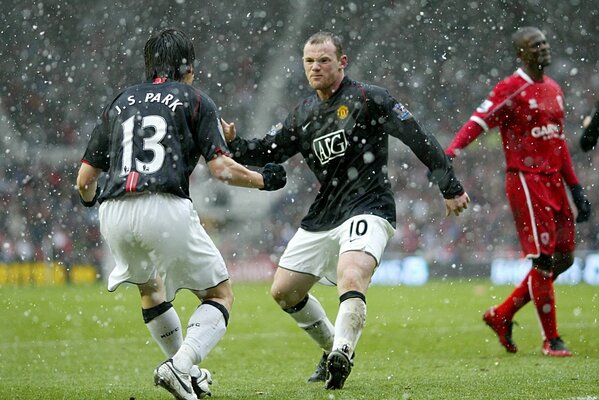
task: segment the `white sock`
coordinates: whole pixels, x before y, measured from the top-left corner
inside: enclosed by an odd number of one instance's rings
[[[341,302],[335,324],[335,334],[334,338],[333,349],[342,349],[351,357],[354,351],[365,324],[366,316],[366,304],[361,298],[350,298]]]
[[[209,304],[201,304],[195,311],[190,318],[186,336],[181,346],[177,352],[173,357],[173,363],[177,369],[185,373],[189,372],[192,366],[201,362],[215,346],[225,334],[226,330],[225,318],[222,312],[214,306]]]
[[[335,331],[333,326],[328,318],[324,309],[316,298],[309,294],[308,296],[308,300],[304,307],[298,311],[290,313],[289,314],[297,323],[300,328],[306,331],[309,335],[324,351],[328,352],[332,349]]]
[[[165,355],[169,358],[173,356],[177,352],[183,341],[182,329],[180,320],[178,315],[174,308],[169,308],[168,310],[149,321],[146,325],[152,337],[159,346]]]

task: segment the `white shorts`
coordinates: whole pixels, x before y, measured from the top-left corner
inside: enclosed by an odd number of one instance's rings
[[[109,247],[117,264],[108,277],[108,291],[114,291],[122,283],[142,284],[159,276],[163,279],[166,291],[166,301],[172,301],[177,291],[183,288],[195,290],[203,290],[214,287],[230,278],[223,258],[202,226],[190,200],[167,194],[152,193],[124,197],[103,202],[99,209],[99,215],[101,232]]]
[[[378,266],[387,243],[396,231],[389,222],[383,218],[372,215],[358,215],[347,220],[341,225],[331,230],[319,232],[310,232],[300,228],[289,242],[279,262],[279,266],[289,270],[309,274],[321,278],[325,278],[334,284],[337,280],[337,265],[340,254],[349,251],[363,251],[373,256]]]

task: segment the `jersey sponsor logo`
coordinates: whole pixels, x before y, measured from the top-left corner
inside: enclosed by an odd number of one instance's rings
[[[304,125],[302,127],[302,131],[304,131],[305,132],[310,124],[313,122],[311,121],[308,122]]]
[[[397,117],[402,121],[404,121],[412,117],[412,115],[409,111],[402,103],[398,102],[397,101],[393,107],[393,111],[397,114]]]
[[[344,130],[337,130],[339,131],[332,132],[314,139],[312,145],[314,153],[323,165],[327,163],[332,159],[343,156],[347,150],[348,142]]]
[[[349,114],[349,109],[346,105],[342,105],[337,109],[336,114],[337,112],[337,117],[342,120],[347,118]]]
[[[535,127],[531,129],[531,135],[535,138],[543,138],[543,140],[556,139],[562,139],[566,137],[561,133],[561,129],[560,125],[554,124],[549,124],[544,126],[539,127]]]
[[[476,111],[480,113],[484,113],[488,112],[491,107],[493,106],[493,102],[487,99],[483,101],[479,107],[477,107]]]

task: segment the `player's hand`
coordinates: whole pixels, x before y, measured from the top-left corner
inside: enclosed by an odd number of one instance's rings
[[[581,185],[575,185],[570,188],[571,192],[574,203],[578,211],[578,214],[576,220],[577,223],[587,222],[589,220],[591,213],[591,204],[586,195]]]
[[[264,166],[261,172],[264,182],[264,188],[259,190],[273,191],[284,187],[287,181],[286,174],[284,167],[278,164],[273,163],[269,163]]]
[[[462,212],[466,210],[470,201],[469,195],[465,191],[463,194],[452,199],[445,199],[446,212],[446,216],[448,216],[452,213],[457,216]]]
[[[236,131],[235,124],[233,123],[228,123],[223,119],[221,118],[220,120],[226,142],[229,143],[233,141],[236,137]]]

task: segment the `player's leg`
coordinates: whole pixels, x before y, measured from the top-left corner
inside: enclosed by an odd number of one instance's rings
[[[230,282],[226,281],[213,288],[201,292],[193,291],[201,301],[200,306],[194,311],[189,320],[187,331],[183,342],[179,350],[173,357],[173,361],[176,367],[183,371],[188,371],[193,365],[201,363],[224,335],[227,328],[229,317],[229,311],[233,302],[233,295]]]
[[[529,290],[536,309],[542,332],[543,340],[542,354],[559,357],[571,356],[571,352],[566,347],[558,334],[554,287],[553,283],[555,279],[554,272],[562,273],[572,263],[575,237],[574,217],[569,206],[569,201],[561,178],[558,173],[555,177],[544,178],[549,182],[543,182],[543,186],[549,193],[536,192],[543,197],[536,200],[541,206],[535,208],[535,212],[540,239],[541,256],[533,260],[533,270],[529,279]],[[542,202],[547,199],[562,206],[560,210],[555,210]]]
[[[335,333],[332,353],[328,357],[327,365],[328,373],[325,388],[330,389],[341,389],[353,366],[353,356],[365,324],[367,311],[366,302],[366,293],[375,269],[381,258],[387,243],[394,233],[393,227],[384,219],[370,215],[359,215],[348,220],[338,228],[340,235],[340,253],[337,265],[337,287],[340,303],[335,325]]]
[[[202,291],[192,291],[202,302],[190,317],[186,334],[182,344],[173,357],[160,365],[155,372],[156,383],[164,387],[176,396],[196,396],[200,398],[212,395],[209,386],[213,382],[209,370],[197,368],[197,364],[202,362],[225,334],[229,318],[229,314],[233,301],[233,293],[228,280],[212,288]]]
[[[328,374],[326,385],[326,389],[341,389],[350,372],[353,365],[353,355],[359,339],[363,330],[366,319],[366,294],[369,283],[377,263],[375,258],[366,252],[358,251],[349,251],[340,255],[338,266],[338,277],[339,309],[335,323],[335,333],[333,347],[333,351],[329,354],[327,364]]]
[[[524,174],[509,171],[506,175],[506,192],[510,205],[523,254],[530,258],[538,255],[540,251],[535,221],[535,212],[532,205],[531,192],[535,193],[534,182],[532,189]],[[513,318],[516,313],[531,300],[528,283],[532,268],[517,287],[498,305],[489,307],[483,315],[483,320],[496,334],[500,343],[508,352],[513,353],[517,352],[517,347],[512,337],[513,323]]]
[[[144,322],[152,337],[159,346],[167,358],[172,357],[177,351],[181,345],[183,340],[180,318],[170,302],[165,302],[165,295],[164,286],[160,277],[150,280],[146,283],[138,286],[141,295],[142,313]]]
[[[553,256],[553,277],[555,281],[560,275],[572,266],[574,262],[575,240],[575,218],[565,195],[564,198],[564,205],[561,211],[556,216],[556,239],[555,250]]]
[[[543,354],[558,357],[571,356],[571,352],[567,348],[559,336],[557,328],[557,323],[555,305],[555,298],[552,273],[552,257],[543,254],[533,261],[533,267],[529,279],[529,289],[531,297],[534,303],[541,328],[543,339]]]
[[[517,348],[512,339],[512,319],[517,312],[531,300],[528,285],[530,275],[532,271],[529,272],[510,294],[505,299],[501,304],[491,307],[485,312],[484,319],[487,324],[497,331],[506,331],[499,336],[503,339],[502,345],[510,352],[516,352]],[[559,275],[567,270],[573,263],[573,257],[572,253],[558,253],[553,254],[553,271],[552,278],[554,282]]]
[[[179,289],[188,288],[201,300],[201,304],[192,314],[189,320],[187,331],[180,347],[170,360],[164,362],[155,370],[155,382],[179,397],[201,398],[210,395],[211,376],[208,371],[197,367],[225,334],[229,316],[229,311],[233,302],[233,295],[224,261],[218,250],[202,226],[200,221],[190,202],[184,199],[171,199],[170,218],[172,226],[163,227],[162,235],[170,240],[158,239],[153,242],[152,248],[156,249],[154,263],[159,266],[160,273],[163,277],[167,301],[173,298]]]
[[[560,252],[556,252],[553,256],[553,280],[555,281],[561,274],[567,270],[572,266],[574,261],[574,257],[572,252],[566,252],[564,253]]]
[[[271,295],[277,303],[297,324],[303,330],[310,336],[323,351],[323,356],[319,362],[314,373],[308,378],[308,382],[320,382],[326,379],[326,358],[331,350],[333,344],[334,328],[321,304],[309,291],[319,278],[309,274],[292,271],[279,267],[275,273],[271,289]]]
[[[483,319],[485,322],[497,335],[501,344],[508,352],[513,353],[517,352],[517,347],[512,336],[513,324],[513,318],[515,314],[531,300],[528,285],[531,270],[525,277],[505,299],[502,303],[496,306],[492,306],[484,312]]]
[[[540,322],[544,336],[542,351],[546,355],[558,357],[564,357],[572,355],[559,335],[557,325],[557,321],[553,283],[561,273],[565,272],[573,263],[574,259],[573,253],[575,248],[575,233],[574,218],[565,193],[563,193],[563,206],[561,211],[555,215],[556,238],[555,243],[555,253],[553,254],[551,268],[551,286],[543,287],[543,280],[539,279],[535,281],[531,281],[531,290],[537,289],[538,295],[541,298],[540,305],[537,309]],[[535,282],[537,287],[540,286],[540,291],[535,286]]]
[[[334,277],[339,249],[338,241],[331,237],[331,231],[317,232],[309,232],[300,228],[289,242],[281,258],[271,286],[271,295],[277,303],[314,341],[324,351],[315,371],[307,381],[312,382],[320,382],[325,380],[326,374],[326,357],[331,350],[334,332],[334,328],[324,309],[317,299],[308,292],[322,277]]]

